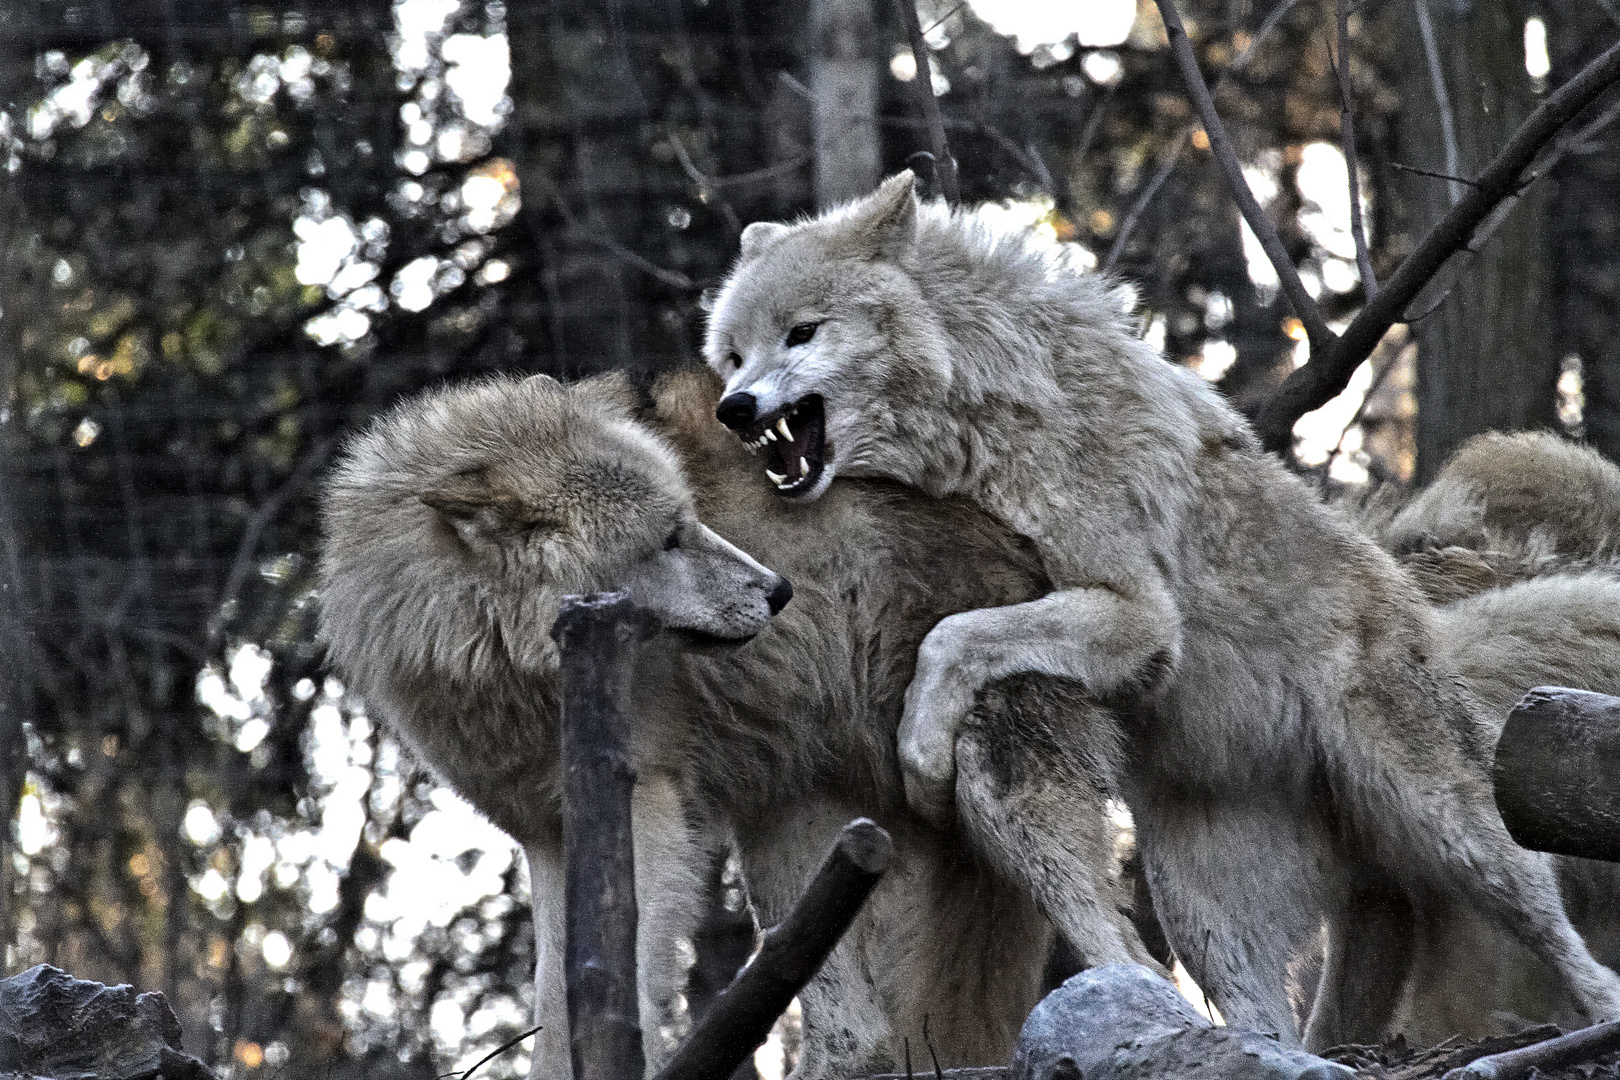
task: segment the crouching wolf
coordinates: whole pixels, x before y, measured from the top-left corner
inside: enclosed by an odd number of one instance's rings
[[[728,383],[716,415],[758,454],[782,496],[815,499],[839,476],[893,478],[937,497],[964,496],[1034,543],[1056,590],[1037,600],[948,616],[924,638],[898,736],[908,799],[931,819],[944,822],[969,783],[958,782],[959,734],[976,691],[990,680],[1028,671],[1072,679],[1120,709],[1130,750],[1122,779],[1158,912],[1172,946],[1231,1022],[1296,1038],[1286,991],[1288,958],[1324,921],[1329,928],[1324,983],[1337,983],[1351,898],[1361,875],[1378,872],[1411,889],[1461,893],[1548,962],[1593,1019],[1620,1016],[1620,978],[1595,961],[1565,915],[1549,858],[1516,847],[1495,812],[1488,772],[1494,723],[1480,700],[1437,659],[1433,611],[1393,559],[1259,449],[1248,427],[1202,378],[1164,360],[1138,339],[1111,285],[1026,235],[998,235],[976,215],[918,203],[905,172],[865,199],[798,225],[752,224],[711,312],[705,356]]]
[[[906,809],[895,748],[904,689],[926,630],[950,612],[1035,598],[1050,588],[1030,547],[963,502],[922,499],[893,485],[847,484],[813,506],[782,503],[759,480],[742,448],[712,418],[719,385],[704,371],[668,378],[644,401],[613,377],[565,387],[545,377],[496,380],[432,393],[405,404],[351,444],[326,489],[321,629],[332,660],[374,711],[450,784],[526,849],[538,940],[536,1078],[570,1076],[563,1000],[557,658],[548,632],[563,594],[622,587],[662,615],[684,640],[648,650],[635,686],[635,846],[641,1010],[647,1063],[656,1069],[680,1025],[681,949],[695,926],[703,853],[734,837],[754,904],[767,925],[784,915],[841,824],[864,813],[896,838],[896,863],[802,999],[805,1037],[797,1076],[853,1075],[897,1069],[905,1041],[922,1048],[924,1020],[943,1065],[1002,1064],[1037,993],[1054,922],[1090,962],[1151,961],[1119,908],[1108,874],[1115,840],[1102,807],[1115,748],[1109,728],[1067,745],[1054,737],[1083,726],[1090,706],[1073,684],[1021,676],[988,689],[965,729],[960,752],[984,799],[965,801],[960,831],[940,833]],[[720,537],[739,540],[772,571]]]

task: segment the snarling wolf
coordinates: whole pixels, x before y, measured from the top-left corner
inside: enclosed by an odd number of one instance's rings
[[[563,594],[623,587],[684,633],[651,649],[637,676],[634,812],[642,1024],[650,1069],[668,1056],[668,1032],[680,1028],[681,940],[694,929],[704,851],[734,840],[761,921],[781,918],[841,825],[859,814],[876,818],[896,839],[896,864],[802,999],[804,1035],[799,1078],[896,1070],[906,1041],[922,1052],[924,1020],[942,1065],[1002,1064],[1037,994],[1051,936],[1048,916],[1089,962],[1151,961],[1123,913],[1110,876],[1115,836],[1103,808],[1117,747],[1107,723],[1090,738],[1058,742],[1086,724],[1093,707],[1074,684],[1023,675],[988,688],[965,728],[960,752],[982,798],[964,800],[961,827],[941,833],[906,809],[896,757],[896,732],[919,641],[942,616],[975,607],[1033,599],[1050,588],[1030,547],[966,503],[924,499],[891,484],[845,484],[813,506],[775,499],[734,439],[712,419],[719,384],[703,371],[665,379],[646,401],[612,376],[566,387],[544,377],[501,379],[431,393],[404,404],[351,443],[326,488],[321,629],[331,660],[375,712],[443,778],[524,847],[531,874],[538,954],[536,1078],[570,1076],[561,976],[562,895],[557,747],[557,661],[548,631]]]
[[[1459,892],[1550,964],[1592,1019],[1620,1017],[1620,977],[1595,961],[1565,915],[1549,858],[1515,846],[1495,811],[1488,772],[1495,725],[1486,706],[1437,656],[1434,612],[1392,558],[1260,449],[1245,423],[1202,378],[1163,359],[1138,338],[1114,286],[1026,234],[997,234],[982,217],[918,203],[906,172],[866,198],[799,225],[753,224],[743,233],[740,257],[714,302],[704,350],[727,385],[716,414],[763,462],[780,494],[803,500],[837,490],[835,476],[891,478],[938,497],[965,497],[1034,543],[1055,589],[1042,599],[948,616],[924,638],[898,732],[908,801],[933,821],[947,821],[971,780],[959,777],[959,739],[976,691],[992,679],[1033,672],[1075,680],[1119,710],[1129,750],[1122,778],[1161,921],[1176,952],[1232,1022],[1298,1039],[1286,992],[1288,959],[1325,922],[1328,929],[1326,982],[1335,982],[1358,880],[1380,874],[1407,890]]]

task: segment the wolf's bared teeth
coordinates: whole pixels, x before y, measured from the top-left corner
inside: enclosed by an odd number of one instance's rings
[[[799,461],[799,471],[801,477],[808,475],[808,466],[806,458],[804,456],[800,456]]]
[[[765,474],[774,484],[780,487],[787,481],[788,477],[782,474],[776,473],[766,468]]]
[[[767,429],[764,434],[763,439],[774,442],[777,441],[777,436],[774,430],[770,429]]]
[[[752,455],[757,455],[758,451],[757,445],[749,443],[745,443],[745,449]]]
[[[793,436],[787,422],[786,417],[781,417],[776,423],[776,430],[780,432],[783,439],[789,442],[793,441]]]

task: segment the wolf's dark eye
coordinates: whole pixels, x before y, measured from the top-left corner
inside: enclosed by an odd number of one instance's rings
[[[816,322],[808,322],[794,325],[786,335],[785,346],[790,347],[805,344],[813,338],[820,324]]]
[[[678,529],[670,533],[663,545],[663,550],[673,550],[679,548],[679,531]]]
[[[737,352],[732,352],[728,355],[727,359],[732,365],[735,370],[740,370],[744,363],[743,358]]]

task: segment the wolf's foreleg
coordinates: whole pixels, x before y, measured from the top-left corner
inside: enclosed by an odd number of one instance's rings
[[[919,651],[917,671],[906,692],[903,717],[897,737],[907,799],[918,813],[939,824],[950,820],[954,798],[956,740],[977,691],[992,680],[1027,671],[1078,680],[1096,698],[1107,699],[1152,687],[1175,665],[1180,645],[1180,619],[1174,600],[1160,580],[1130,586],[1088,587],[1058,591],[1035,601],[960,613],[941,620],[926,636]]]
[[[571,1080],[572,1075],[564,978],[564,949],[565,929],[564,912],[565,882],[562,860],[561,835],[525,845],[525,854],[529,872],[536,955],[534,1023],[540,1026],[533,1043],[529,1080]]]

